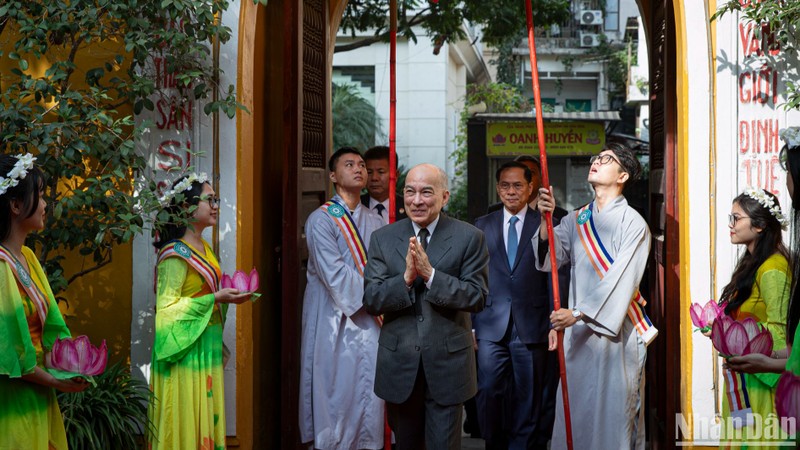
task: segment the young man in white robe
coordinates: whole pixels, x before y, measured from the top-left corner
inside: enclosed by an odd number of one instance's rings
[[[307,268],[307,285],[304,296],[302,318],[301,363],[299,421],[302,443],[312,443],[315,449],[379,449],[384,447],[385,404],[373,391],[380,327],[375,317],[366,313],[362,304],[364,285],[363,270],[366,263],[366,253],[372,232],[383,225],[382,220],[360,202],[360,192],[367,183],[367,169],[358,150],[346,147],[336,151],[329,160],[329,176],[335,187],[336,195],[309,216],[305,226],[305,231],[309,254]]]
[[[627,202],[622,192],[626,184],[638,178],[642,168],[631,150],[619,144],[609,144],[600,154],[592,158],[588,179],[595,191],[594,201],[584,207],[565,216],[554,230],[555,255],[559,266],[569,264],[571,271],[570,299],[573,304],[551,313],[550,349],[556,349],[556,330],[565,330],[564,347],[571,416],[573,446],[577,449],[644,449],[645,441],[644,417],[644,394],[646,346],[658,333],[649,322],[642,308],[644,301],[638,293],[638,287],[646,266],[651,238],[647,223]],[[547,228],[543,220],[540,228],[533,238],[537,269],[551,271]],[[560,386],[551,449],[566,448],[565,419]],[[555,203],[549,190],[541,187],[538,203],[541,213],[554,211]]]

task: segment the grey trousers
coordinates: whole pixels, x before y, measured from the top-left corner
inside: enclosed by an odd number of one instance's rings
[[[461,450],[461,432],[463,404],[449,405],[441,405],[435,402],[432,398],[425,379],[423,365],[420,361],[419,369],[412,393],[406,401],[400,404],[386,402],[389,424],[395,434],[396,442],[395,450]]]

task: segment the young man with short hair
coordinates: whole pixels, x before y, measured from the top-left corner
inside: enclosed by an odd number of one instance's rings
[[[379,449],[384,447],[384,403],[373,391],[380,327],[377,320],[365,311],[362,304],[366,252],[373,232],[382,226],[381,220],[360,203],[360,191],[364,188],[367,178],[365,163],[356,149],[345,147],[336,151],[329,160],[329,176],[336,193],[332,199],[313,212],[306,221],[305,230],[308,247],[307,284],[303,301],[301,349],[300,424],[302,443],[312,442],[315,449],[343,448]]]
[[[644,449],[645,441],[644,416],[644,395],[646,346],[657,334],[644,313],[644,301],[639,293],[639,284],[646,266],[651,238],[647,223],[627,202],[622,192],[626,184],[636,179],[641,174],[641,167],[632,150],[619,144],[611,143],[597,156],[592,157],[588,180],[595,190],[594,201],[565,217],[554,230],[555,251],[558,264],[571,266],[570,302],[575,306],[554,311],[550,318],[555,330],[565,330],[564,347],[572,422],[573,448],[582,449]],[[546,226],[543,222],[533,239],[537,269],[551,270]],[[553,434],[552,449],[566,448],[563,404],[561,395],[557,395],[556,421]],[[538,204],[541,213],[553,211],[555,203],[549,189],[541,188]],[[555,333],[551,332],[551,349],[555,349]]]

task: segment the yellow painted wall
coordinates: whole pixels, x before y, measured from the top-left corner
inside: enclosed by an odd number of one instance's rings
[[[67,323],[73,335],[87,334],[95,345],[105,338],[110,354],[110,360],[114,361],[123,360],[128,361],[130,354],[132,307],[131,302],[132,272],[132,245],[123,245],[115,248],[113,252],[113,262],[99,270],[84,276],[72,283],[67,291],[61,294],[69,300],[69,308],[67,312]],[[67,274],[80,270],[83,263],[79,254],[69,258],[65,268]]]
[[[77,279],[70,286],[67,291],[56,295],[66,298],[68,305],[62,302],[61,307],[66,316],[67,323],[73,335],[87,334],[93,343],[97,344],[106,339],[112,361],[123,360],[128,361],[130,354],[130,344],[132,270],[132,245],[124,245],[113,249],[113,262],[99,270]],[[96,67],[102,67],[105,60],[122,46],[118,43],[106,42],[101,45],[94,45],[80,50],[76,59],[77,69],[70,80],[75,88],[84,86],[86,70]],[[10,69],[18,65],[6,56],[17,37],[7,28],[0,37],[0,45],[4,53],[0,60],[0,87],[4,87],[8,80],[2,76],[10,73]],[[54,58],[63,58],[65,50],[57,47],[49,55],[52,59],[44,58],[36,60],[30,55],[28,72],[35,77],[42,76]],[[82,257],[75,252],[68,255],[64,265],[67,279],[73,274],[93,265],[91,257]],[[121,115],[131,115],[133,110],[129,107],[118,108]]]

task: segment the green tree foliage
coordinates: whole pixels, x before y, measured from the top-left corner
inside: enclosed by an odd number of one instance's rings
[[[218,85],[219,75],[213,68],[210,49],[213,41],[226,42],[232,30],[220,24],[221,13],[229,6],[227,0],[7,0],[0,3],[0,63],[13,66],[0,74],[0,151],[14,154],[32,152],[49,179],[44,194],[48,203],[46,229],[30,239],[47,272],[54,291],[58,294],[72,281],[111,262],[114,247],[129,242],[143,228],[144,215],[157,205],[154,183],[145,183],[134,198],[133,180],[146,168],[147,159],[136,151],[136,140],[149,124],[136,124],[130,111],[154,110],[153,98],[161,93],[153,71],[174,76],[175,84],[171,94],[179,103],[209,98],[205,113],[221,111],[233,118],[238,107],[232,85],[224,89]],[[69,251],[77,251],[87,259],[78,272],[66,274],[61,264]],[[154,54],[164,62],[156,68]]]
[[[381,141],[386,140],[382,129],[381,120],[374,106],[367,100],[360,95],[357,87],[351,84],[339,84],[333,83],[332,100],[333,144],[335,149],[347,146],[351,146],[363,151],[375,144],[376,137]]]
[[[625,97],[628,84],[629,68],[637,63],[636,59],[637,51],[632,41],[628,39],[624,42],[613,42],[609,41],[606,35],[602,33],[600,41],[600,45],[591,49],[587,53],[587,59],[599,61],[603,63],[604,72],[608,82],[607,93],[609,105],[615,97]]]
[[[800,2],[793,0],[729,0],[718,9],[711,19],[712,21],[728,13],[739,12],[743,18],[762,25],[753,28],[754,35],[766,43],[765,50],[761,56],[757,56],[774,67],[783,63],[797,66],[797,46],[800,35]],[[782,106],[786,109],[800,109],[800,85],[796,81],[786,80],[787,90],[784,94],[788,101]],[[779,53],[770,50],[780,50]],[[770,35],[765,37],[765,32]]]
[[[432,39],[437,49],[445,42],[454,42],[465,37],[463,26],[464,20],[475,25],[482,25],[482,41],[490,45],[499,46],[508,41],[518,39],[520,31],[526,28],[525,1],[493,0],[398,0],[398,35],[416,42],[417,38],[413,27],[421,26]],[[372,31],[372,36],[360,38],[353,42],[337,46],[335,51],[345,51],[370,45],[376,42],[389,41],[389,0],[350,0],[347,5],[339,28],[355,37],[357,32]],[[569,0],[532,0],[532,7],[535,25],[540,26],[563,22],[569,15]]]
[[[485,85],[473,84],[467,85],[467,93],[464,99],[465,108],[461,111],[458,133],[455,140],[456,150],[450,155],[454,162],[455,174],[451,188],[451,197],[447,209],[449,214],[459,219],[466,220],[467,216],[467,123],[470,117],[468,106],[486,103],[486,113],[515,113],[528,112],[532,111],[532,106],[522,94],[517,86],[501,83],[490,83]]]

